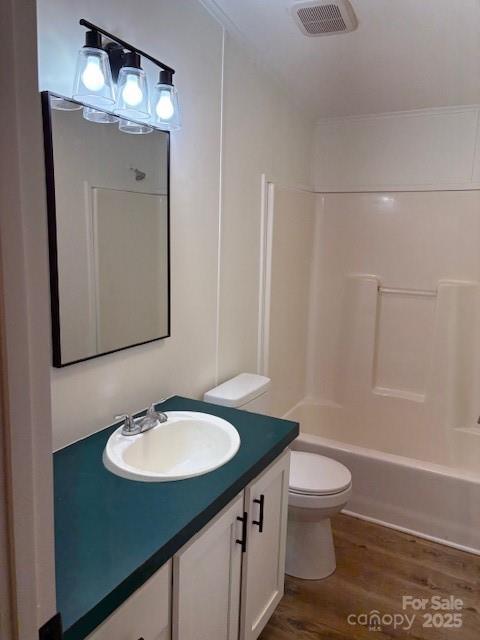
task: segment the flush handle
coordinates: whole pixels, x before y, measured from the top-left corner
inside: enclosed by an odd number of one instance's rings
[[[260,533],[263,533],[264,517],[264,508],[265,498],[264,494],[261,494],[259,498],[253,500],[254,503],[259,504],[259,520],[254,520],[253,519],[252,524],[257,525]]]
[[[237,517],[237,521],[243,522],[242,523],[242,535],[241,539],[236,539],[236,543],[240,544],[242,549],[242,553],[246,553],[247,537],[247,526],[248,516],[247,512],[244,512],[243,517]]]

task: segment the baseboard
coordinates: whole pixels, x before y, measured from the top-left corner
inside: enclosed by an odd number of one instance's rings
[[[348,509],[343,509],[341,513],[348,516],[375,524],[404,533],[423,539],[459,550],[468,553],[475,555],[480,556],[480,550],[452,542],[448,540],[436,537],[411,529],[404,527],[369,516],[352,511]]]

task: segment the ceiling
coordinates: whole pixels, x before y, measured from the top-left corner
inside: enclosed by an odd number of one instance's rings
[[[302,34],[289,13],[294,0],[208,0],[208,4],[223,21],[237,32],[262,60],[263,64],[286,84],[294,97],[302,102],[315,118],[378,113],[422,108],[480,103],[480,0],[350,0],[359,21],[358,29],[351,33],[309,38]]]

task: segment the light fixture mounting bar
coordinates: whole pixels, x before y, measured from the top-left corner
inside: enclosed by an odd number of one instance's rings
[[[114,41],[126,49],[130,51],[138,53],[141,56],[149,60],[154,64],[164,70],[167,71],[173,75],[176,72],[173,68],[160,61],[149,54],[141,50],[100,27],[82,18],[79,22],[80,25],[90,30],[99,32],[106,37]]]

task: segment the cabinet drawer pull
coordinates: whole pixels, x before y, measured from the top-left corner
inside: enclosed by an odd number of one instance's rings
[[[253,519],[252,524],[258,525],[259,531],[261,533],[263,532],[264,518],[264,506],[265,498],[264,494],[261,494],[259,499],[254,499],[253,502],[259,504],[260,507],[259,512],[259,520],[254,520]]]
[[[241,539],[236,539],[236,543],[240,544],[242,549],[242,553],[246,553],[247,537],[247,526],[248,516],[247,512],[244,512],[243,517],[238,516],[236,520],[242,522],[242,535]]]

